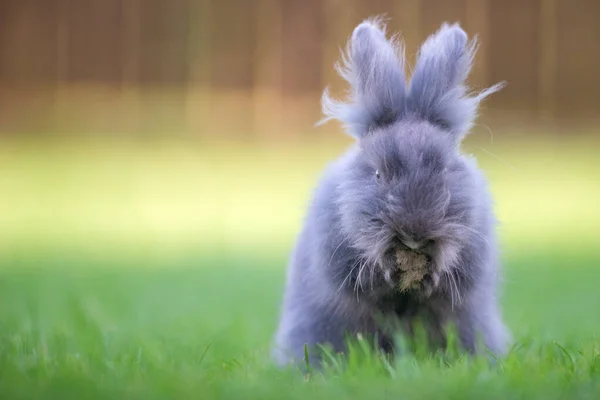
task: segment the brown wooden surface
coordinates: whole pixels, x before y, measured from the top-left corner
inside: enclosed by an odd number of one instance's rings
[[[600,107],[600,1],[594,0],[4,0],[0,1],[0,131],[38,129],[120,130],[189,128],[201,134],[221,133],[252,134],[267,130],[284,135],[291,125],[311,126],[319,117],[319,98],[324,86],[330,86],[336,95],[346,89],[332,68],[354,25],[370,15],[387,14],[390,31],[399,31],[406,42],[407,59],[412,62],[420,42],[444,21],[461,23],[470,35],[479,35],[481,45],[470,82],[478,88],[506,79],[509,85],[486,104],[486,109],[501,110],[525,118],[558,124],[562,121],[597,120]],[[36,116],[35,125],[25,115]],[[132,125],[133,120],[149,119]]]

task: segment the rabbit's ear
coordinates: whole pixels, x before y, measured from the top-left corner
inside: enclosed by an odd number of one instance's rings
[[[322,104],[325,117],[320,123],[333,119],[341,120],[351,135],[359,138],[364,136],[371,130],[394,122],[404,115],[406,103],[406,85],[404,71],[404,65],[403,46],[394,38],[387,40],[385,32],[385,27],[380,19],[371,19],[363,22],[356,27],[348,43],[346,53],[342,55],[342,62],[335,67],[341,76],[351,85],[350,97],[347,102],[338,102],[330,97],[327,88],[323,94]]]
[[[477,38],[469,41],[467,35],[458,24],[449,25],[444,23],[439,30],[428,38],[423,44],[420,50],[410,84],[408,106],[410,113],[450,131],[459,141],[468,132],[476,116],[479,103],[489,95],[500,90],[505,86],[505,82],[499,83],[473,96],[469,95],[465,82],[470,71],[477,45]]]

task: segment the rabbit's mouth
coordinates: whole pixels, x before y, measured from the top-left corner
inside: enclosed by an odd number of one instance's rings
[[[397,290],[404,293],[408,292],[417,293],[428,298],[439,283],[439,275],[432,269],[432,260],[429,255],[408,249],[403,246],[395,248],[393,256],[394,267],[388,276],[390,281]]]

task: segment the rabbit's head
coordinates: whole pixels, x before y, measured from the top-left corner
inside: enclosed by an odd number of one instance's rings
[[[476,40],[469,41],[465,32],[457,25],[445,24],[422,44],[409,87],[405,81],[403,51],[399,40],[386,38],[384,27],[380,20],[366,20],[355,29],[349,42],[347,51],[338,70],[351,86],[351,97],[346,103],[331,100],[326,90],[323,97],[323,108],[327,119],[337,119],[344,123],[349,133],[357,139],[358,144],[341,180],[337,202],[344,235],[365,260],[365,264],[378,271],[388,282],[402,280],[399,265],[407,260],[424,260],[426,270],[412,275],[420,278],[414,285],[404,282],[401,287],[427,287],[429,293],[439,284],[441,275],[455,267],[461,249],[476,231],[472,223],[480,196],[470,168],[459,156],[459,144],[472,124],[480,101],[503,86],[498,84],[476,95],[468,95],[465,83],[476,47]],[[425,257],[404,257],[401,252],[414,252]],[[412,267],[404,266],[404,273]]]

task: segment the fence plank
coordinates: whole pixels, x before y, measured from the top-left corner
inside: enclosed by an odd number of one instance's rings
[[[326,85],[334,95],[341,95],[348,89],[347,84],[338,74],[335,68],[336,63],[340,61],[341,54],[346,51],[346,44],[354,28],[361,19],[355,7],[356,0],[324,0],[323,5],[323,13],[324,23],[322,44],[321,48],[322,66],[322,85],[318,91],[324,90]]]
[[[470,37],[478,37],[478,48],[475,61],[470,75],[469,82],[473,87],[482,88],[497,82],[490,82],[488,74],[489,68],[490,36],[489,28],[490,8],[490,0],[467,0],[465,6],[465,10],[464,27]]]
[[[214,1],[210,9],[211,14],[210,23],[211,30],[210,41],[210,60],[211,66],[210,73],[211,85],[217,88],[251,90],[254,77],[253,68],[253,53],[255,49],[256,41],[253,16],[255,2],[247,0],[231,0],[223,2]]]
[[[406,48],[406,60],[408,65],[407,70],[407,75],[410,74],[411,69],[415,62],[417,52],[424,35],[422,31],[422,5],[420,0],[398,0],[394,10],[394,15],[398,22],[398,30],[404,40]]]
[[[544,124],[551,126],[554,121],[554,115],[556,108],[556,87],[558,58],[557,47],[558,19],[557,21],[558,0],[544,0],[541,4],[539,17],[540,33],[539,32],[540,41],[539,77],[538,101],[539,103],[539,117]]]
[[[211,132],[210,125],[210,104],[211,94],[210,71],[211,37],[212,33],[211,24],[211,10],[213,6],[213,0],[198,0],[190,3],[190,12],[188,17],[190,26],[189,37],[188,61],[189,65],[189,78],[186,90],[186,99],[187,131],[195,135],[209,136]]]
[[[503,109],[518,119],[535,119],[549,126],[565,121],[600,121],[597,111],[600,107],[600,55],[594,51],[600,41],[600,2],[594,0],[310,0],[58,0],[4,0],[0,2],[0,75],[2,118],[25,130],[32,129],[33,121],[47,129],[79,125],[84,130],[167,131],[185,129],[203,134],[291,134],[298,128],[307,131],[320,116],[319,97],[325,85],[337,96],[348,89],[332,68],[353,28],[364,18],[385,13],[390,32],[400,32],[406,44],[408,61],[411,66],[420,43],[444,22],[460,21],[471,36],[478,34],[481,43],[470,81],[477,89],[505,79],[509,86],[486,102],[486,107]],[[30,118],[6,116],[21,114],[27,108]]]
[[[0,74],[5,82],[24,85],[54,85],[58,74],[56,58],[57,52],[57,44],[56,37],[58,17],[58,3],[47,1],[43,2],[34,0],[20,0],[15,3],[7,3],[4,7],[13,15],[5,16],[2,30],[3,36],[0,40],[0,48],[2,64],[0,68]]]
[[[283,25],[283,14],[280,1],[266,0],[257,0],[254,17],[255,21],[255,30],[258,40],[253,62],[254,76],[253,103],[254,125],[254,134],[261,137],[267,137],[273,135],[279,135],[283,127],[283,110],[282,106],[283,96],[283,43],[282,39]]]
[[[558,17],[558,67],[557,90],[559,94],[556,107],[557,116],[570,121],[583,118],[589,119],[597,117],[600,106],[600,54],[597,47],[600,42],[600,25],[598,21],[600,14],[600,2],[593,0],[564,0],[559,2]]]
[[[323,17],[321,0],[305,0],[301,1],[289,0],[282,0],[283,26],[283,69],[284,77],[283,88],[285,96],[303,95],[307,93],[315,93],[321,86],[322,81],[321,76],[322,69],[321,54],[321,40],[323,36]]]
[[[122,52],[120,51],[123,34],[124,21],[122,11],[121,0],[91,0],[77,1],[72,0],[60,3],[68,7],[68,34],[66,35],[68,51],[68,80],[74,82],[97,82],[106,85],[116,85],[120,84],[123,61]]]
[[[421,18],[422,28],[425,34],[428,35],[437,30],[443,22],[451,23],[458,22],[465,26],[466,18],[466,0],[449,0],[445,1],[433,0],[421,0]]]
[[[539,81],[538,77],[539,49],[539,24],[540,2],[546,0],[503,0],[502,2],[492,1],[490,5],[490,46],[493,50],[489,54],[489,76],[492,81],[507,81],[508,85],[505,89],[495,95],[494,104],[501,108],[515,112],[520,112],[523,117],[536,115],[538,108],[538,95]]]

